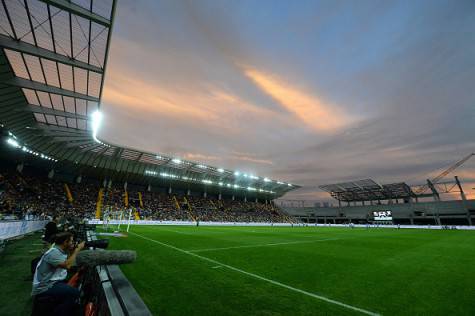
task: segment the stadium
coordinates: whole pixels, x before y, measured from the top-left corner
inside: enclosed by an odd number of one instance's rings
[[[410,142],[402,136],[405,128],[413,139],[417,137],[409,125],[397,121],[400,130],[394,131],[388,121],[368,119],[366,123],[355,122],[333,102],[326,109],[323,101],[292,86],[292,77],[286,87],[275,77],[233,60],[231,63],[247,81],[245,85],[232,79],[222,85],[238,86],[264,104],[277,102],[283,109],[272,113],[268,108],[258,108],[230,94],[218,93],[213,85],[210,99],[232,104],[228,117],[213,121],[213,108],[202,105],[208,111],[197,128],[207,129],[203,121],[216,129],[194,137],[192,129],[181,128],[189,110],[194,121],[203,116],[197,104],[171,105],[172,99],[187,100],[185,88],[175,95],[157,85],[145,93],[145,78],[126,76],[130,85],[113,91],[115,83],[125,79],[114,72],[127,72],[121,61],[110,63],[110,56],[123,54],[132,67],[140,65],[150,72],[161,57],[180,56],[164,80],[177,80],[176,84],[186,86],[174,72],[188,65],[195,51],[175,53],[168,45],[194,42],[197,56],[209,41],[226,57],[238,54],[218,35],[238,41],[248,27],[254,37],[267,27],[285,39],[303,37],[291,24],[306,16],[303,2],[289,7],[205,2],[198,5],[179,1],[138,2],[116,0],[2,0],[0,5],[0,315],[473,315],[475,312],[474,90],[453,79],[461,90],[468,91],[469,105],[454,105],[453,112],[446,103],[441,118],[460,135],[460,144],[447,137],[450,133],[441,132],[444,137],[430,140],[424,127],[416,146],[425,147],[415,154],[417,172],[397,174],[410,168],[399,163],[409,157]],[[435,5],[427,14],[430,18],[417,20],[416,29],[439,21],[439,11],[447,11],[444,22],[461,21],[448,38],[471,37],[467,30],[474,31],[473,2]],[[179,28],[176,35],[166,34],[168,30],[140,30],[139,36],[131,30],[141,23],[159,23],[150,16],[162,14],[165,25],[175,28],[174,22],[192,26],[203,38],[189,38]],[[311,48],[306,36],[304,47],[295,58],[288,42],[282,47],[275,44],[261,50],[282,51],[292,56],[292,69],[313,64],[301,52]],[[203,154],[191,154],[160,144],[160,152],[143,145],[154,142],[175,143],[177,138],[202,148]],[[269,156],[244,153],[232,147],[228,156],[216,150],[238,138],[257,145],[248,146]],[[298,144],[303,134],[308,139],[322,137],[317,147],[318,156],[302,149],[288,153],[287,144]],[[158,125],[141,104],[157,98],[166,109]],[[208,21],[215,12],[231,12],[232,18],[208,29]],[[322,10],[323,24],[337,16],[346,17],[343,9]],[[334,148],[343,148],[316,167],[308,163]],[[235,132],[232,121],[244,129],[256,128],[250,136],[232,138]],[[366,143],[356,143],[360,133],[370,145],[360,159],[355,148]],[[140,133],[149,133],[148,127],[166,125],[160,133],[139,137]],[[239,19],[251,16],[262,23],[252,28]],[[288,27],[265,22],[291,16]],[[154,36],[167,38],[157,51],[150,42]],[[391,141],[387,147],[376,147],[388,129]],[[462,82],[473,82],[474,70],[463,72]],[[268,125],[256,119],[270,116],[270,132],[257,129]],[[454,60],[445,49],[437,64]],[[114,32],[139,40],[144,35],[143,47],[128,38],[128,42]],[[384,88],[372,82],[370,91],[376,95]],[[150,53],[154,60],[142,60],[137,51]],[[139,128],[130,128],[136,117],[143,117]],[[243,33],[232,33],[230,25],[236,22]],[[109,115],[119,118],[124,110],[128,121],[112,120]],[[137,92],[142,95],[129,104],[127,97]],[[193,86],[200,84],[190,70],[189,76]],[[308,21],[301,28],[317,33]],[[393,141],[400,138],[409,144],[401,146]],[[203,73],[215,75],[219,70],[207,69]],[[432,146],[448,139],[437,151]],[[187,20],[172,12],[186,12]],[[378,127],[372,137],[367,136],[372,127]],[[331,46],[336,59],[341,52]],[[444,154],[443,164],[434,157]],[[473,43],[465,50],[475,52]],[[363,162],[375,168],[363,169]],[[376,3],[369,1],[370,13]],[[383,12],[394,14],[396,7]],[[457,125],[447,118],[457,117]],[[406,176],[422,171],[422,176]],[[222,72],[231,78],[229,68]],[[210,54],[213,63],[221,62]],[[432,117],[430,111],[419,113]]]

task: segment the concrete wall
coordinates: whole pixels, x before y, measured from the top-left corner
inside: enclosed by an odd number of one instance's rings
[[[364,218],[372,211],[391,210],[394,218],[407,218],[419,212],[425,213],[427,215],[449,215],[466,214],[467,210],[464,206],[461,200],[453,201],[425,202],[415,203],[380,205],[352,206],[344,206],[340,208],[336,207],[329,207],[325,208],[309,207],[301,208],[283,207],[283,210],[289,214],[295,216],[320,216],[359,218]],[[475,216],[475,200],[468,200],[466,203],[468,209],[473,211]]]

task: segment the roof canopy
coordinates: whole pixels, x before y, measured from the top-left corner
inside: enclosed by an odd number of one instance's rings
[[[363,179],[365,180],[360,180],[335,184],[323,185],[318,187],[331,194],[336,199],[340,201],[350,202],[384,200],[415,197],[415,195],[408,184],[404,183],[394,183],[381,185],[370,179]]]
[[[158,177],[179,183],[228,188],[244,194],[252,193],[271,195],[274,199],[299,186],[262,177],[214,167],[162,155],[144,152],[105,143],[92,136],[93,126],[92,114],[99,109],[103,86],[115,9],[116,0],[71,0],[35,0],[15,1],[2,1],[0,12],[0,122],[10,132],[16,143],[27,154],[35,153],[47,157],[54,163],[69,164],[80,170],[98,168],[107,173],[121,173],[135,177],[136,181],[147,183],[151,178]]]

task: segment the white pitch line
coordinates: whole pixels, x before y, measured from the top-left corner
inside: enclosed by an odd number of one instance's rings
[[[323,239],[307,241],[302,241],[284,242],[278,243],[256,244],[250,245],[234,246],[228,247],[212,248],[200,249],[192,250],[188,250],[186,251],[193,252],[204,252],[211,251],[224,250],[235,249],[246,248],[263,247],[272,246],[285,245],[294,244],[309,243],[325,241],[330,240],[337,240],[340,238],[331,238],[327,239]]]
[[[229,269],[233,271],[241,273],[246,275],[287,289],[296,292],[333,304],[355,311],[368,315],[376,316],[380,316],[380,314],[373,312],[332,299],[296,288],[290,286],[271,279],[266,278],[256,274],[242,270],[238,268],[231,266],[209,258],[201,256],[197,254],[174,246],[149,238],[133,232],[128,232],[141,238],[158,244],[163,246],[177,251],[200,259]]]

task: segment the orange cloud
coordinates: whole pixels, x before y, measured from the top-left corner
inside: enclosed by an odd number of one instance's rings
[[[111,103],[120,106],[125,106],[131,109],[142,110],[147,110],[160,113],[168,116],[208,120],[217,120],[218,118],[215,114],[204,109],[193,105],[189,99],[184,100],[184,97],[180,97],[180,93],[160,88],[160,86],[148,83],[142,80],[131,80],[122,76],[115,76],[111,82],[104,91],[103,103]]]
[[[251,79],[258,87],[282,105],[285,109],[293,114],[311,128],[319,132],[330,132],[345,126],[350,122],[349,116],[333,105],[326,103],[318,98],[303,91],[279,79],[255,69],[245,68],[245,75]]]
[[[212,161],[213,162],[220,161],[225,160],[223,161],[229,160],[246,161],[255,163],[260,164],[273,165],[273,162],[270,160],[256,158],[249,155],[241,154],[236,154],[234,153],[230,155],[221,157],[210,155],[206,155],[198,153],[185,153],[182,157],[188,160],[206,162]]]
[[[125,68],[121,71],[116,71],[110,74],[104,89],[103,102],[107,106],[117,106],[145,113],[144,115],[154,116],[158,113],[157,120],[164,119],[174,120],[195,126],[205,127],[209,130],[220,130],[229,135],[242,135],[248,133],[248,129],[242,127],[252,122],[259,122],[259,127],[275,129],[277,125],[281,127],[298,128],[299,122],[285,113],[269,109],[244,100],[231,92],[210,83],[203,82],[196,86],[185,84],[172,87],[139,79]]]
[[[195,161],[211,161],[220,160],[221,158],[216,156],[200,154],[201,153],[185,153],[183,156],[185,159]]]
[[[231,156],[230,159],[245,161],[253,162],[255,163],[262,164],[273,165],[273,163],[271,160],[261,159],[251,157],[247,156]]]

